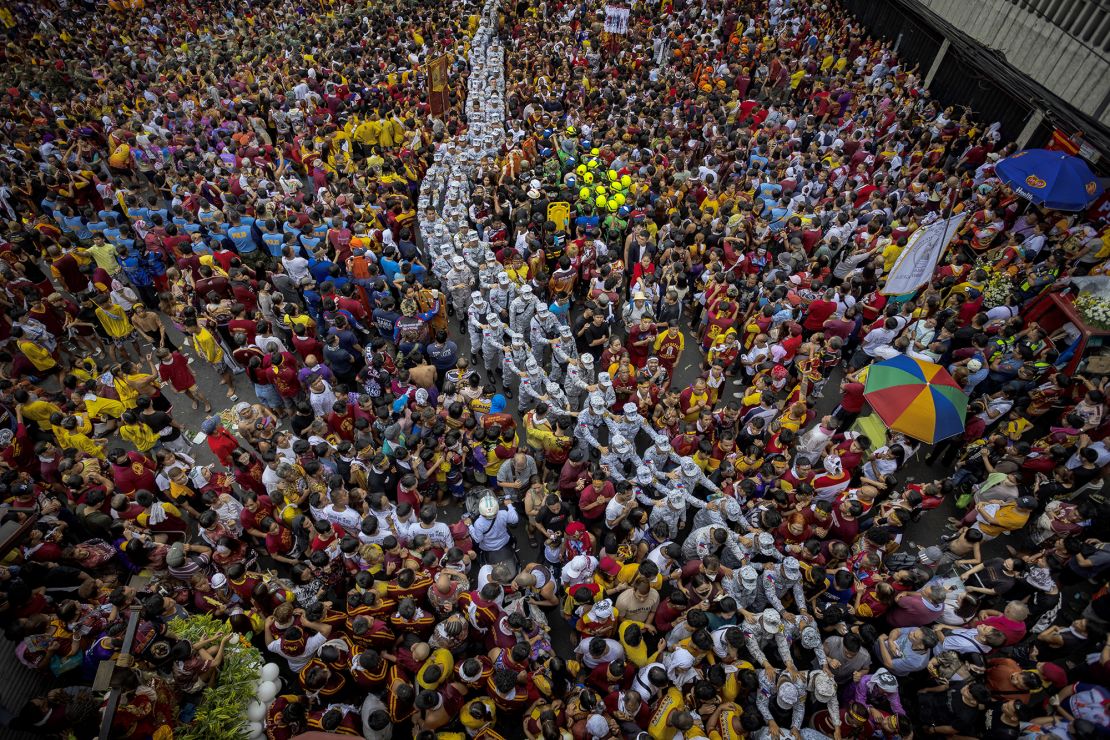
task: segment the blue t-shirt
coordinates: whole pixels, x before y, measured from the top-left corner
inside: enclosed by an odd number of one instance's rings
[[[306,256],[313,254],[313,250],[318,246],[322,239],[317,237],[310,237],[302,234],[298,240],[299,242],[305,250]]]
[[[400,266],[398,262],[386,257],[382,257],[379,261],[384,276],[388,284],[392,284],[396,275],[399,272]]]
[[[237,252],[241,254],[247,254],[255,252],[257,248],[251,233],[251,226],[240,224],[238,225],[230,226],[227,231],[227,235],[231,240],[234,245]]]
[[[425,351],[431,364],[439,370],[444,371],[452,369],[455,365],[458,358],[458,349],[457,344],[453,341],[449,340],[441,345],[435,342],[428,344]]]
[[[271,255],[276,258],[280,258],[282,248],[284,244],[284,234],[279,232],[277,233],[264,232],[262,236],[263,241]]]
[[[79,214],[71,217],[62,217],[63,228],[75,235],[77,239],[83,241],[90,240],[94,234],[85,224],[83,219]]]
[[[325,363],[331,368],[334,373],[342,375],[350,372],[353,367],[353,362],[350,353],[342,347],[342,343],[337,347],[325,346],[323,351]]]
[[[904,628],[895,643],[896,650],[901,653],[900,657],[892,657],[892,673],[897,676],[906,676],[924,668],[928,664],[931,652],[927,650],[923,653],[916,653],[913,649],[910,642],[910,634],[915,630],[911,628]]]

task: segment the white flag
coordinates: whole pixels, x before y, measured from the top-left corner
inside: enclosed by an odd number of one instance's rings
[[[942,219],[927,226],[920,228],[912,235],[896,261],[880,293],[887,295],[902,295],[912,292],[930,280],[940,257],[966,217],[966,213],[961,213],[946,219]]]

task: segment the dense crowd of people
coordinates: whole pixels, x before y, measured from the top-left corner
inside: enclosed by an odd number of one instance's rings
[[[1106,272],[1108,229],[1027,204],[993,175],[1014,134],[931,100],[916,70],[831,2],[776,0],[635,3],[624,36],[603,33],[604,8],[570,2],[188,2],[117,0],[93,8],[52,0],[0,10],[5,76],[0,125],[0,341],[0,477],[8,521],[38,520],[0,568],[2,624],[20,662],[59,686],[19,709],[10,727],[49,737],[95,737],[105,698],[90,687],[102,663],[112,661],[124,693],[110,725],[114,739],[164,738],[219,679],[226,641],[243,634],[281,668],[281,691],[264,716],[265,737],[285,740],[312,729],[367,738],[628,738],[1102,738],[1110,736],[1110,542],[1105,541],[1106,377],[1061,372],[1076,337],[1023,319],[1022,307],[1069,276]],[[869,366],[902,354],[944,366],[970,399],[964,433],[931,447],[891,430],[875,441],[859,426]],[[931,281],[911,295],[886,296],[881,289],[913,232],[950,213],[966,216]],[[227,634],[208,643],[181,640],[167,623],[198,612],[226,620]],[[427,98],[429,69],[445,54],[446,109],[433,112]],[[131,613],[140,621],[127,655],[120,658]]]

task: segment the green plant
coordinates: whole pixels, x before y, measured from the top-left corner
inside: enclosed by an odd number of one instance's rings
[[[262,654],[241,635],[227,642],[224,658],[214,685],[203,692],[193,720],[188,724],[175,728],[174,740],[221,740],[237,737],[247,739],[247,707],[254,698],[257,688],[259,671],[263,663]],[[169,627],[173,634],[194,643],[210,636],[227,634],[231,629],[226,623],[205,614],[171,620]]]

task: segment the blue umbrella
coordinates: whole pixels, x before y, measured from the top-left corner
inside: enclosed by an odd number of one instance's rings
[[[1038,205],[1053,209],[1068,211],[1079,211],[1087,207],[1102,194],[1103,189],[1084,160],[1062,152],[1042,149],[1028,149],[999,161],[995,167],[995,174],[1019,195]]]

